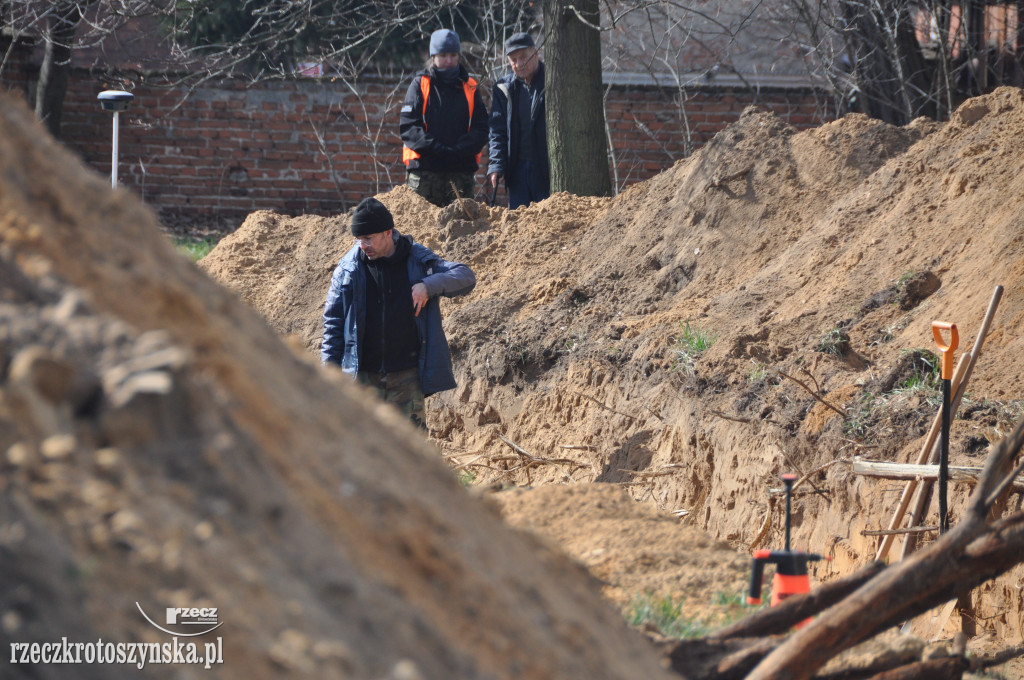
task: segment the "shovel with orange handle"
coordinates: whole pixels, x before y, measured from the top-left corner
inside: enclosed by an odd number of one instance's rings
[[[933,321],[932,326],[933,336],[941,355],[942,406],[938,482],[939,525],[940,533],[945,533],[949,527],[947,507],[948,463],[949,451],[951,382],[953,374],[954,353],[958,345],[958,332],[955,324],[946,322]],[[943,337],[943,331],[950,331],[950,340],[947,344]]]

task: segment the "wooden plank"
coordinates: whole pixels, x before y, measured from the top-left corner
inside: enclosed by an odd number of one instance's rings
[[[866,460],[855,456],[853,464],[853,473],[865,476],[901,480],[937,480],[939,466],[935,464],[923,464],[901,463]],[[976,482],[983,468],[978,467],[969,467],[949,466],[950,480]]]
[[[853,470],[854,474],[870,477],[899,480],[933,481],[937,479],[939,466],[935,464],[923,464],[901,463],[866,460],[855,456],[853,464]],[[949,482],[976,484],[982,471],[982,467],[949,466]],[[1024,483],[1014,481],[1013,488],[1019,493],[1024,493]]]

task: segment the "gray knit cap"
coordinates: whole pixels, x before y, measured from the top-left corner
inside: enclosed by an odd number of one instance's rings
[[[439,29],[431,34],[429,50],[430,57],[443,53],[452,53],[457,54],[461,53],[461,43],[459,37],[454,31],[447,29]]]

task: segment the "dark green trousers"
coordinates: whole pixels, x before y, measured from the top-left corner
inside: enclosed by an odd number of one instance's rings
[[[453,182],[459,194],[463,199],[475,199],[475,173],[459,172],[447,172],[420,170],[410,170],[407,175],[407,185],[418,194],[433,204],[443,208],[457,200],[456,193],[452,186]]]
[[[420,387],[418,367],[386,374],[360,371],[357,376],[359,382],[375,389],[380,399],[395,406],[404,415],[420,428],[426,429],[425,416],[425,398]]]

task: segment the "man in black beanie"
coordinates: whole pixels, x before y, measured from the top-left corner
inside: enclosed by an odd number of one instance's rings
[[[369,197],[360,202],[351,218],[350,229],[357,242],[334,269],[324,313],[324,332],[321,353],[321,362],[336,364],[363,383],[375,387],[380,397],[396,406],[417,425],[425,428],[424,396],[456,387],[448,344],[442,328],[439,295],[452,297],[469,293],[475,285],[475,275],[465,264],[446,261],[394,228],[393,215],[379,200]]]

